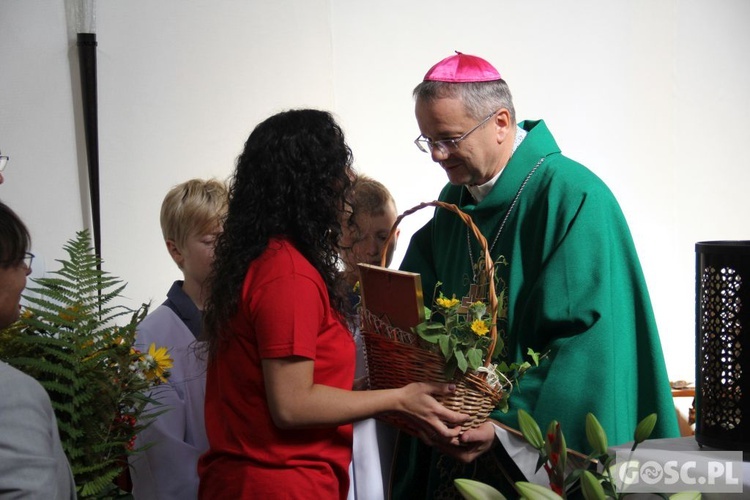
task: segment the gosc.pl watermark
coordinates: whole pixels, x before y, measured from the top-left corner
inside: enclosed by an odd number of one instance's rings
[[[687,452],[658,449],[645,449],[639,448],[634,451],[617,450],[616,455],[616,466],[612,471],[616,477],[617,490],[622,493],[670,493],[688,491],[694,491],[704,493],[741,493],[743,489],[743,465],[741,452],[727,451],[703,451]]]

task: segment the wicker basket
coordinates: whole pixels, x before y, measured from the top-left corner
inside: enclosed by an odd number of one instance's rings
[[[361,311],[362,334],[365,342],[365,353],[370,389],[398,388],[413,382],[450,382],[456,383],[456,391],[446,396],[436,396],[446,408],[472,416],[463,426],[463,430],[476,427],[483,423],[502,398],[502,391],[487,384],[487,373],[456,372],[456,377],[450,381],[445,378],[445,361],[442,355],[426,346],[417,334],[390,326],[363,307]],[[457,214],[471,230],[481,246],[486,264],[484,269],[487,274],[488,303],[492,325],[489,332],[491,343],[488,352],[493,352],[497,339],[496,317],[498,308],[498,300],[493,282],[494,271],[486,240],[468,215],[459,210],[455,205],[434,201],[421,204],[401,214],[394,223],[383,251],[381,266],[385,266],[386,250],[396,231],[398,225],[403,218],[428,206],[444,208]],[[405,414],[393,412],[377,417],[411,434],[417,435],[417,429]],[[489,366],[490,360],[488,355],[484,367]]]

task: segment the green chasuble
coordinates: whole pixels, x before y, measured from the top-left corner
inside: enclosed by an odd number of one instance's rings
[[[477,204],[464,186],[446,185],[438,199],[456,205],[471,216],[491,245],[521,184],[529,177],[491,253],[496,262],[501,255],[508,262],[496,269],[506,288],[508,303],[507,321],[499,322],[499,330],[506,330],[506,361],[528,360],[527,349],[550,353],[540,366],[529,370],[511,396],[509,413],[493,412],[491,418],[517,429],[517,409],[524,408],[544,430],[552,419],[560,421],[569,448],[590,452],[585,433],[585,415],[592,411],[605,429],[611,446],[631,441],[638,420],[655,411],[659,418],[651,438],[679,437],[675,411],[662,351],[647,289],[629,229],[616,199],[606,185],[588,169],[564,156],[543,121],[520,123],[528,133],[487,197]],[[431,299],[435,283],[440,280],[445,296],[465,297],[472,279],[472,264],[468,248],[466,225],[451,211],[437,209],[432,220],[414,234],[400,268],[421,274],[426,303]],[[451,479],[471,476],[513,494],[493,465],[498,446],[467,467],[431,450],[416,439],[401,433],[394,469],[393,498],[459,498]],[[472,255],[475,260],[481,252],[472,235]]]

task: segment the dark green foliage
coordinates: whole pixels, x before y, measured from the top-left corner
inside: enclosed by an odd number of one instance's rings
[[[64,247],[69,259],[57,261],[63,266],[48,277],[33,280],[33,285],[27,288],[35,294],[26,298],[30,306],[24,310],[19,321],[0,333],[0,358],[38,380],[48,392],[57,416],[61,439],[74,473],[79,496],[83,498],[118,498],[122,493],[112,483],[123,470],[127,455],[132,452],[133,437],[148,416],[140,414],[150,399],[142,395],[155,383],[145,376],[143,356],[132,349],[137,325],[147,315],[148,305],[143,303],[136,311],[115,303],[125,287],[122,281],[99,269],[101,262],[92,251],[88,231],[81,231]]]

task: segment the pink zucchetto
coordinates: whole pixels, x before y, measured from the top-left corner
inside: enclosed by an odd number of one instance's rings
[[[433,66],[425,75],[424,81],[435,81],[453,83],[482,82],[500,80],[501,76],[497,70],[489,63],[485,60],[481,58],[456,51],[456,55],[450,56],[442,60]]]

